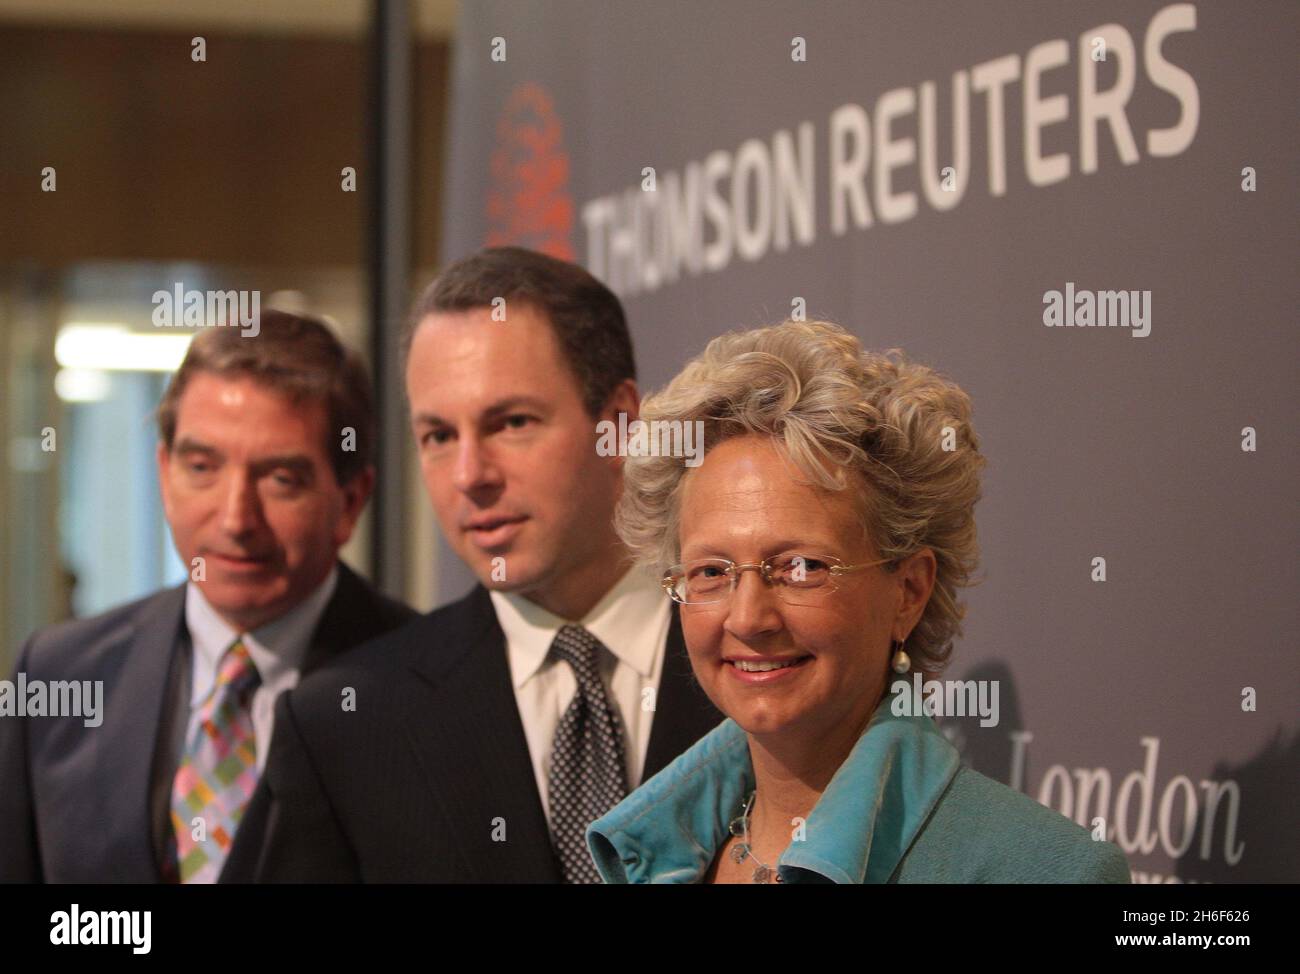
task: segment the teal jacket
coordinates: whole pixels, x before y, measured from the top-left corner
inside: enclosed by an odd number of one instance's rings
[[[1112,843],[1093,840],[1087,829],[1024,795],[961,764],[958,753],[929,716],[896,716],[888,695],[808,816],[801,837],[789,845],[776,863],[782,883],[1129,883],[1131,878],[1123,853]],[[587,842],[596,865],[606,883],[696,883],[707,872],[755,782],[746,734],[734,721],[727,719],[587,829]]]

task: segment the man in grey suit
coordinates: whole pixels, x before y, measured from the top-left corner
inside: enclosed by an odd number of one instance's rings
[[[415,615],[409,608],[380,595],[337,559],[373,490],[374,423],[369,379],[363,363],[320,320],[268,310],[256,331],[214,326],[197,335],[160,405],[157,462],[164,509],[177,551],[191,573],[187,583],[93,618],[62,623],[34,634],[20,652],[13,684],[36,699],[63,680],[103,694],[94,717],[16,715],[0,717],[0,882],[213,882],[221,875],[236,837],[258,846],[262,821],[244,817],[272,739],[275,696],[340,652],[395,628]]]

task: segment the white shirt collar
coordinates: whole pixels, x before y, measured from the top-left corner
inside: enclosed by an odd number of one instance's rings
[[[277,684],[284,673],[300,669],[309,647],[311,638],[337,585],[338,569],[336,563],[324,581],[300,603],[278,618],[243,635],[243,641],[264,685]],[[224,653],[241,634],[227,624],[205,598],[199,586],[191,583],[186,586],[185,617],[193,648],[191,709],[201,705],[214,688],[219,664]]]
[[[604,644],[619,661],[629,666],[644,678],[653,679],[657,647],[655,641],[644,638],[647,633],[658,633],[659,621],[668,600],[657,577],[643,569],[631,568],[577,624],[585,628]],[[549,649],[559,629],[570,622],[533,603],[518,593],[491,591],[490,596],[514,662],[511,668],[516,690],[529,680],[546,662]]]

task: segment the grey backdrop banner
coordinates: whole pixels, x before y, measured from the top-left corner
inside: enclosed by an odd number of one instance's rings
[[[1119,842],[1138,881],[1300,881],[1296,794],[1300,756],[1296,478],[1296,4],[1091,2],[867,3],[475,3],[464,4],[456,58],[445,256],[459,257],[487,243],[518,242],[581,261],[621,294],[630,316],[644,389],[658,388],[719,332],[805,314],[839,321],[875,348],[897,347],[950,375],[971,394],[988,467],[979,515],[983,582],[967,592],[968,616],[946,677],[999,681],[1000,723],[945,717],[944,726],[972,765]],[[441,598],[456,598],[473,580],[444,544]]]

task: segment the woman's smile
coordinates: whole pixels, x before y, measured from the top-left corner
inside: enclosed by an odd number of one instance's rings
[[[788,682],[807,670],[814,657],[806,654],[779,657],[747,656],[726,657],[722,662],[723,667],[739,682],[750,685],[768,685],[778,682]]]

